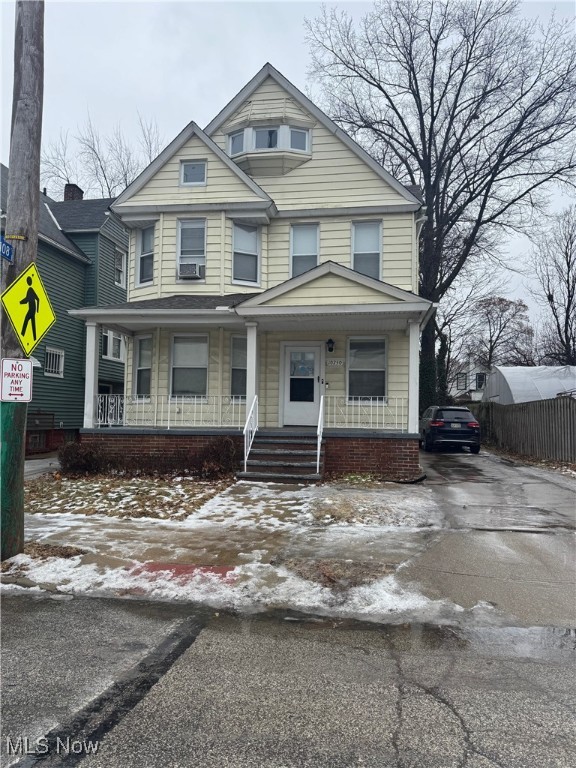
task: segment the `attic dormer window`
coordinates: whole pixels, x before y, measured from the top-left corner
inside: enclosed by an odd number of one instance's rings
[[[233,156],[244,153],[257,152],[272,150],[287,150],[306,153],[310,153],[310,129],[285,125],[279,126],[268,126],[248,127],[242,130],[234,132],[228,135],[229,154]]]
[[[254,149],[258,150],[267,149],[273,149],[278,147],[278,141],[279,131],[278,127],[267,127],[263,128],[254,128]]]
[[[206,184],[206,160],[200,160],[198,161],[181,161],[181,176],[180,181],[182,185],[189,186],[200,186]]]

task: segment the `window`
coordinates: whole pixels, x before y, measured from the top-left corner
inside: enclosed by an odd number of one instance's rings
[[[307,145],[308,141],[308,130],[300,129],[290,128],[290,148],[294,150],[307,151],[308,147]]]
[[[244,148],[244,131],[240,131],[230,135],[229,139],[230,141],[230,155],[237,154],[243,152]]]
[[[180,180],[182,185],[206,185],[206,160],[200,160],[198,161],[185,161],[181,162],[181,178]]]
[[[124,345],[122,335],[110,329],[104,329],[102,333],[102,357],[108,358],[113,360],[122,361],[124,357],[123,351]]]
[[[135,362],[134,389],[136,395],[143,396],[150,396],[151,390],[152,341],[152,337],[141,337],[135,339],[135,353],[134,358]]]
[[[467,374],[465,373],[458,373],[457,376],[456,386],[457,390],[466,390],[467,386]]]
[[[138,283],[142,284],[153,281],[154,239],[154,226],[141,230],[140,235],[140,242],[138,264]]]
[[[303,224],[301,225],[293,225],[291,231],[291,245],[292,277],[299,275],[316,266],[318,262],[318,224]]]
[[[254,128],[254,148],[257,150],[274,148],[278,148],[278,135],[279,131],[278,127],[267,127],[263,128]]]
[[[116,249],[114,259],[114,281],[117,286],[124,288],[126,287],[126,253],[120,249]]]
[[[207,391],[208,349],[208,338],[204,336],[175,336],[173,340],[172,355],[172,383],[171,392],[172,396],[205,396]]]
[[[64,350],[46,347],[45,353],[44,374],[47,376],[63,378],[64,372]]]
[[[353,224],[353,269],[358,272],[367,276],[379,279],[380,273],[380,222],[357,222]]]
[[[258,283],[258,227],[254,226],[235,223],[233,231],[234,244],[233,277],[234,280]]]
[[[247,347],[246,337],[231,337],[231,396],[245,398],[246,394]]]
[[[476,389],[479,390],[484,388],[486,383],[486,373],[476,373],[475,377]]]
[[[348,398],[384,398],[386,394],[386,384],[385,380],[386,368],[385,339],[369,338],[371,339],[349,339],[348,368]]]
[[[179,242],[178,275],[181,279],[201,279],[205,277],[205,247],[206,223],[204,219],[179,221]]]

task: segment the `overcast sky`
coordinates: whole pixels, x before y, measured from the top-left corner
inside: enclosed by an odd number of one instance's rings
[[[253,76],[268,60],[301,90],[307,91],[308,49],[305,40],[304,19],[318,16],[321,3],[271,0],[259,2],[116,2],[112,0],[63,2],[45,0],[45,79],[43,121],[43,145],[56,140],[63,129],[74,135],[78,126],[85,123],[88,111],[95,126],[105,134],[118,124],[127,136],[137,135],[138,115],[156,120],[166,146],[191,119],[203,128]],[[2,73],[1,160],[8,165],[13,68],[14,2],[0,0]],[[554,11],[561,17],[576,17],[573,0],[523,2],[523,13],[529,17],[539,16],[545,23]],[[359,18],[371,7],[370,3],[360,2],[326,3],[344,9]]]

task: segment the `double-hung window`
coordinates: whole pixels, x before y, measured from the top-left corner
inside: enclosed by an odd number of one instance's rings
[[[196,161],[181,161],[181,173],[180,184],[186,186],[202,186],[206,185],[206,160],[200,160]]]
[[[205,244],[206,238],[206,223],[205,219],[196,219],[192,220],[183,220],[179,221],[179,242],[178,265],[178,276],[182,279],[201,279],[205,277],[206,248]]]
[[[233,248],[234,252],[233,261],[233,280],[238,281],[257,283],[259,279],[258,274],[258,227],[250,225],[234,223],[233,236]]]
[[[247,347],[247,342],[246,337],[238,337],[231,337],[231,396],[237,398],[246,398]]]
[[[298,224],[291,227],[291,259],[292,269],[291,276],[294,277],[303,273],[318,265],[318,224]]]
[[[114,279],[115,285],[125,289],[126,285],[126,253],[118,248],[115,250],[114,261]]]
[[[122,335],[110,329],[104,329],[102,333],[102,357],[118,361],[123,361],[123,339]]]
[[[141,284],[152,282],[153,278],[154,264],[154,226],[141,230],[139,241],[138,270],[137,275],[138,283]]]
[[[380,222],[353,222],[352,244],[353,254],[353,269],[358,272],[365,275],[376,279],[380,279],[380,272],[381,250],[380,246],[381,234]]]
[[[468,378],[466,373],[458,373],[456,377],[456,386],[457,390],[461,391],[467,389],[467,378]]]
[[[171,392],[172,396],[181,396],[190,397],[207,395],[208,353],[208,336],[174,336],[172,346],[172,377]]]
[[[134,394],[138,396],[150,397],[151,392],[151,377],[152,355],[152,337],[136,337],[134,341]]]
[[[386,394],[386,349],[385,340],[381,338],[353,338],[349,340],[348,353],[348,397],[351,402],[371,400],[375,398],[384,398]]]

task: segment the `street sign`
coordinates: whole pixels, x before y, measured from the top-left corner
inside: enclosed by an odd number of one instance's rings
[[[1,362],[1,401],[24,402],[29,402],[32,397],[32,360],[22,359],[3,358]]]
[[[14,251],[13,246],[6,241],[3,236],[0,236],[0,248],[1,256],[5,259],[12,264],[14,263]]]
[[[2,304],[26,355],[29,356],[56,321],[56,317],[45,289],[35,264],[33,263],[5,290],[1,297]]]

